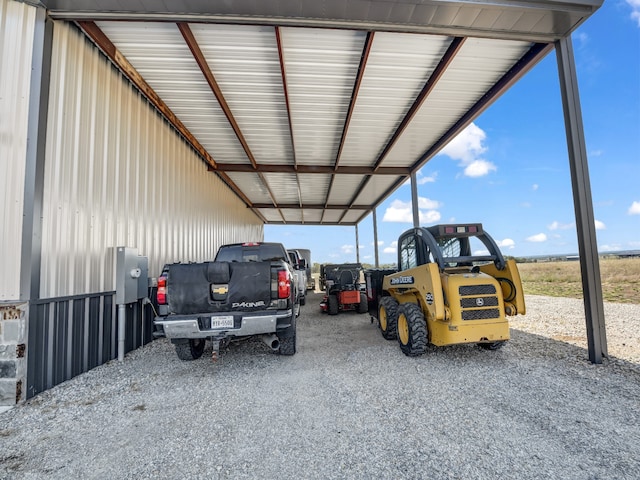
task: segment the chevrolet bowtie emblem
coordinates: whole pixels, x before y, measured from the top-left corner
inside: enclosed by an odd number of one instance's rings
[[[228,287],[226,286],[222,286],[218,287],[212,287],[212,293],[220,295],[224,295],[228,293]]]

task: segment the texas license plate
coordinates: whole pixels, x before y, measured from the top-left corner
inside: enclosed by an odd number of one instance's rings
[[[230,328],[234,328],[234,320],[233,316],[215,316],[211,318],[211,322],[210,329]]]

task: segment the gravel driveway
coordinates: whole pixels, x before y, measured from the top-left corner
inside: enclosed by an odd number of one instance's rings
[[[259,340],[232,344],[215,364],[208,357],[192,362],[179,361],[169,341],[159,340],[126,356],[124,363],[111,362],[36,396],[26,403],[0,414],[0,478],[38,479],[243,478],[280,479],[384,478],[473,479],[640,479],[640,368],[637,357],[606,359],[603,365],[591,365],[578,337],[585,334],[581,301],[544,297],[527,297],[529,314],[513,324],[512,339],[501,351],[485,351],[474,346],[432,347],[419,359],[403,356],[396,342],[384,340],[368,315],[352,313],[329,316],[319,311],[320,294],[309,294],[298,324],[298,353],[292,357],[274,355]],[[606,305],[611,324],[629,330],[621,335],[639,351],[640,305]],[[562,341],[552,338],[569,332]]]

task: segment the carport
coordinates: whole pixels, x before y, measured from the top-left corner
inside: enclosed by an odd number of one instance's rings
[[[461,2],[406,0],[305,0],[270,2],[237,1],[139,2],[64,0],[19,3],[12,0],[2,0],[5,20],[23,22],[14,28],[32,42],[24,181],[24,211],[18,255],[21,259],[19,298],[6,298],[29,304],[27,311],[43,310],[41,327],[30,321],[27,347],[37,344],[46,351],[42,336],[46,331],[67,347],[29,358],[28,396],[107,360],[113,349],[90,362],[90,327],[75,333],[73,317],[87,318],[100,310],[113,319],[110,286],[103,283],[70,292],[56,291],[45,225],[51,206],[43,194],[89,179],[89,184],[114,176],[107,165],[102,171],[92,162],[113,144],[126,145],[113,157],[134,164],[138,155],[150,157],[122,184],[111,185],[136,203],[141,189],[152,193],[156,179],[164,176],[161,202],[170,210],[170,200],[216,189],[223,204],[231,195],[246,211],[236,220],[237,237],[260,237],[262,224],[350,225],[355,227],[371,213],[376,236],[376,208],[410,177],[412,187],[414,224],[418,224],[416,172],[547,54],[556,51],[563,104],[581,263],[590,362],[600,363],[607,352],[594,220],[571,34],[601,6],[602,1],[537,1]],[[122,88],[99,73],[105,56],[144,97],[205,168],[188,173],[165,160],[157,163],[132,133],[119,126],[124,118],[135,126],[149,114],[125,101]],[[196,220],[182,224],[177,210],[164,226],[162,218],[151,219],[149,228],[186,230],[188,238],[200,244],[203,227]],[[175,257],[163,241],[146,240],[152,277],[160,264]],[[194,192],[169,192],[166,179],[175,175],[221,182],[194,186]],[[208,246],[181,254],[182,261],[197,261],[230,237],[214,235]],[[70,179],[64,179],[64,168],[50,168],[51,158],[75,157]],[[56,331],[45,322],[50,317],[70,318],[69,326]],[[144,204],[122,218],[122,223],[135,222],[144,212]],[[42,299],[74,297],[62,308]],[[109,111],[98,120],[83,112],[101,108]],[[154,133],[150,144],[162,145],[166,135]],[[247,216],[256,229],[248,233],[241,224]],[[117,239],[134,244],[136,236],[123,234]],[[143,331],[134,334],[139,345],[147,340]],[[56,360],[68,366],[56,376]],[[174,157],[187,155],[172,143]],[[77,299],[87,307],[75,314]],[[62,200],[58,206],[62,213],[68,206]],[[63,257],[63,247],[52,253]],[[0,51],[13,48],[5,42]]]

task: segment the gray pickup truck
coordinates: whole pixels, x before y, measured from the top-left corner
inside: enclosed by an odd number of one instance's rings
[[[296,351],[296,319],[300,309],[293,271],[286,248],[280,243],[252,243],[227,244],[219,248],[214,262],[184,264],[178,263],[165,265],[158,281],[157,297],[158,313],[154,320],[155,337],[168,337],[174,345],[179,358],[183,360],[194,360],[202,356],[207,340],[212,341],[214,359],[218,354],[220,346],[237,337],[258,336],[275,352],[284,355],[293,355]]]

